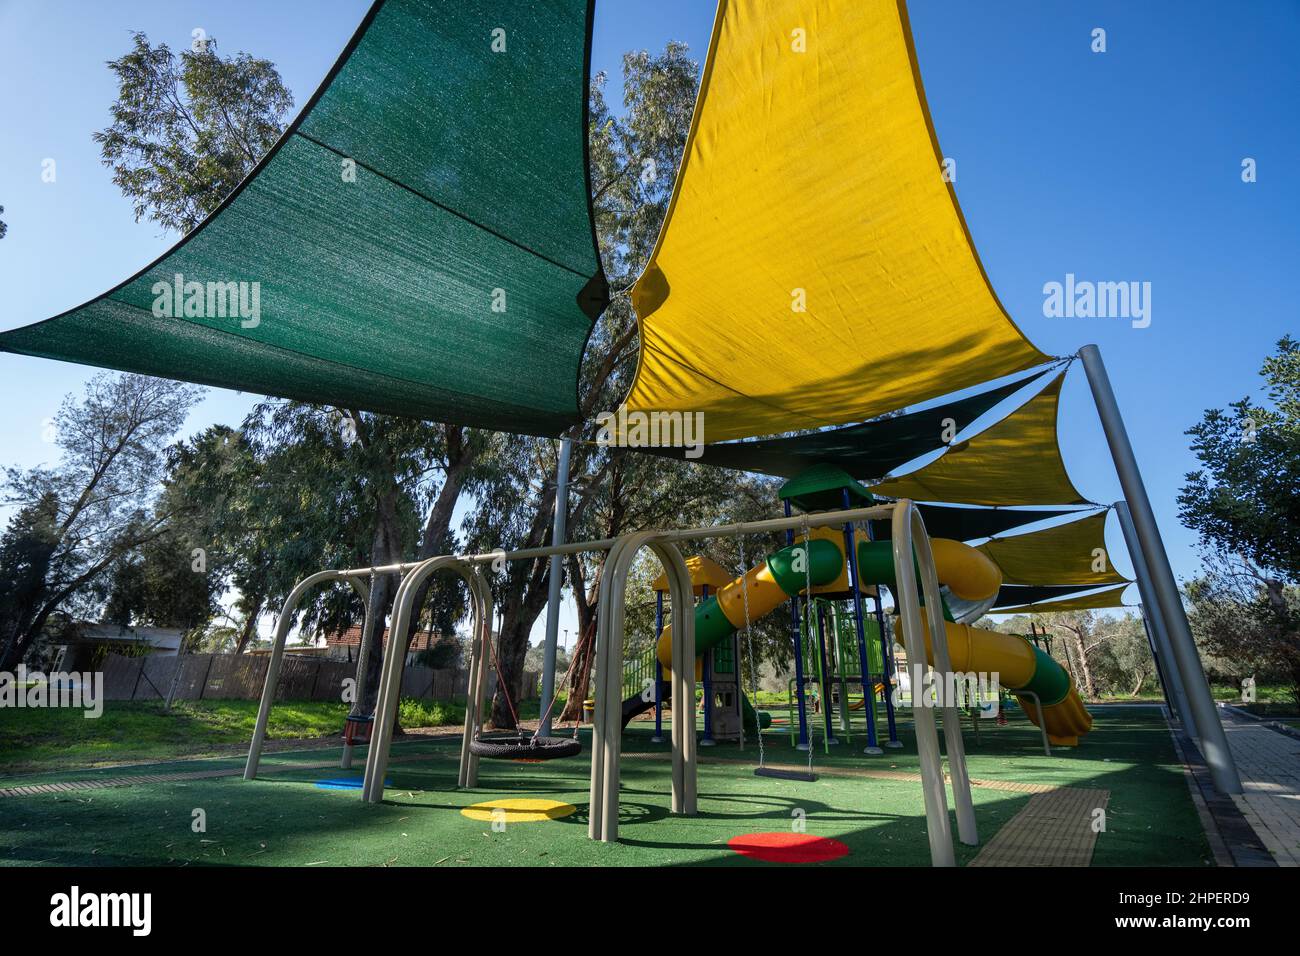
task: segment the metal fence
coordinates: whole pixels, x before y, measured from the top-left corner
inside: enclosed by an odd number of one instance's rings
[[[177,683],[175,699],[190,700],[227,698],[260,699],[270,657],[263,655],[200,654],[164,656],[127,657],[109,653],[102,666],[105,700],[165,700],[174,679]],[[355,676],[355,663],[289,654],[283,660],[276,699],[341,700],[344,680]],[[408,664],[402,676],[402,696],[446,700],[467,694],[467,671],[461,668],[436,669]],[[536,672],[525,671],[522,700],[537,698],[538,684]],[[495,674],[489,674],[489,694],[495,691]]]

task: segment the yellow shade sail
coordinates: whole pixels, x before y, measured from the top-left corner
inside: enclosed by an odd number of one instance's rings
[[[951,446],[939,459],[916,471],[871,487],[871,492],[898,498],[948,503],[986,505],[1081,504],[1089,503],[1073,486],[1060,453],[1057,428],[1060,394],[1065,372],[1060,373],[1044,390],[998,423],[967,440]]]
[[[1122,595],[1128,584],[1126,583],[1101,591],[1075,598],[1024,605],[1017,607],[1002,609],[992,612],[999,614],[1042,614],[1123,607]]]
[[[1044,357],[1011,321],[989,284],[956,201],[929,118],[904,5],[893,0],[720,0],[696,109],[670,207],[650,263],[632,290],[643,346],[627,406],[630,411],[703,412],[705,440],[711,442],[861,420],[1043,363]]]
[[[1085,518],[1031,533],[990,540],[978,548],[1001,568],[1004,584],[1021,585],[1102,585],[1129,582],[1115,570],[1106,549],[1105,530],[1107,510],[1101,510]]]

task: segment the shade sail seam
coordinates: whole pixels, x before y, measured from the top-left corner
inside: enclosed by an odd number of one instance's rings
[[[295,130],[294,135],[342,158],[351,160],[359,167],[410,193],[420,199],[458,218],[472,226],[535,257],[584,279],[592,278],[586,273],[575,269],[502,234],[491,227],[472,218],[368,164],[308,134]]]
[[[245,337],[216,326],[208,325],[183,318],[172,318],[173,321],[237,340],[241,343],[255,345],[259,348],[294,356],[328,365],[341,370],[352,371],[368,376],[374,376],[397,384],[421,388],[430,388],[475,399],[482,398],[439,385],[435,385],[348,363],[275,344]],[[106,294],[99,299],[111,299],[117,305],[151,315],[148,310],[129,302]],[[0,351],[43,357],[35,351],[10,347],[0,341]],[[551,415],[555,414],[541,409],[535,409],[540,414]]]

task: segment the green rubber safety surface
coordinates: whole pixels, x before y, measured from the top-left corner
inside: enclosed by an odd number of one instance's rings
[[[650,725],[634,724],[625,736],[619,844],[599,844],[587,839],[588,748],[582,758],[535,764],[482,761],[478,789],[456,790],[457,738],[401,743],[394,748],[385,803],[366,807],[356,792],[316,788],[323,771],[310,765],[338,752],[267,756],[258,781],[246,782],[237,776],[5,799],[0,803],[0,865],[28,865],[675,865],[782,866],[736,853],[729,843],[743,834],[801,832],[845,844],[847,855],[815,865],[927,865],[928,853],[920,785],[911,781],[836,775],[851,768],[913,772],[918,768],[909,724],[902,724],[906,748],[875,759],[860,756],[861,745],[833,747],[831,755],[814,754],[817,783],[799,783],[755,777],[756,748],[722,744],[701,751],[698,817],[684,818],[670,814],[667,747],[650,743]],[[1099,836],[1092,865],[1209,865],[1211,857],[1164,723],[1153,711],[1101,711],[1084,746],[1045,757],[1038,748],[1039,734],[1013,710],[1009,726],[966,733],[970,774],[975,779],[1109,789],[1107,831]],[[540,823],[498,826],[460,813],[477,804],[504,800],[538,800],[574,806],[576,812]],[[973,799],[981,835],[986,842],[1023,808],[1031,795],[975,786]],[[780,730],[764,735],[767,763],[804,763]],[[192,761],[135,768],[140,773],[190,769]],[[195,809],[204,810],[207,832],[192,832]],[[968,863],[980,850],[957,845],[958,863]],[[0,778],[0,787],[30,778]]]

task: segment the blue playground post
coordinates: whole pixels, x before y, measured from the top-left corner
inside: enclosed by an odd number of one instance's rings
[[[816,618],[817,637],[821,666],[821,680],[819,689],[821,705],[825,721],[825,742],[828,746],[840,743],[834,733],[832,723],[831,691],[834,686],[828,664],[825,621],[825,608],[815,601],[811,604]]]
[[[714,746],[715,742],[712,732],[712,720],[711,709],[712,685],[711,664],[712,650],[703,655],[702,668],[702,677],[704,692],[704,700],[703,737],[698,743],[702,746]],[[701,602],[708,599],[708,584],[701,584]],[[693,699],[691,705],[691,711],[693,717]]]
[[[867,722],[867,745],[862,752],[868,755],[883,755],[883,749],[878,746],[875,725],[874,702],[874,684],[870,675],[856,552],[855,534],[852,522],[845,522],[844,535],[850,588],[853,602],[864,701],[863,706]],[[846,510],[853,507],[849,490],[845,488],[843,492],[843,506]]]
[[[657,653],[658,640],[662,636],[663,624],[663,592],[659,590],[656,594],[655,629],[655,672],[654,689],[655,731],[651,742],[660,743],[664,741],[662,730],[662,701],[663,669]]]
[[[800,617],[799,597],[796,595],[791,597],[791,624],[794,647],[795,673],[795,686],[798,714],[799,732],[797,750],[809,750],[809,742],[804,684],[804,666],[802,648],[802,631]],[[794,529],[786,529],[787,546],[794,545]],[[791,505],[788,499],[783,502],[785,516],[790,517],[792,513]]]
[[[894,673],[894,662],[892,652],[892,643],[887,636],[882,604],[877,584],[874,602],[874,611],[878,628],[882,657],[884,693],[887,719],[888,739],[883,746],[890,749],[900,749],[903,745],[897,735],[895,708],[893,703],[891,679]],[[871,529],[871,522],[866,523],[868,540],[874,540]]]

